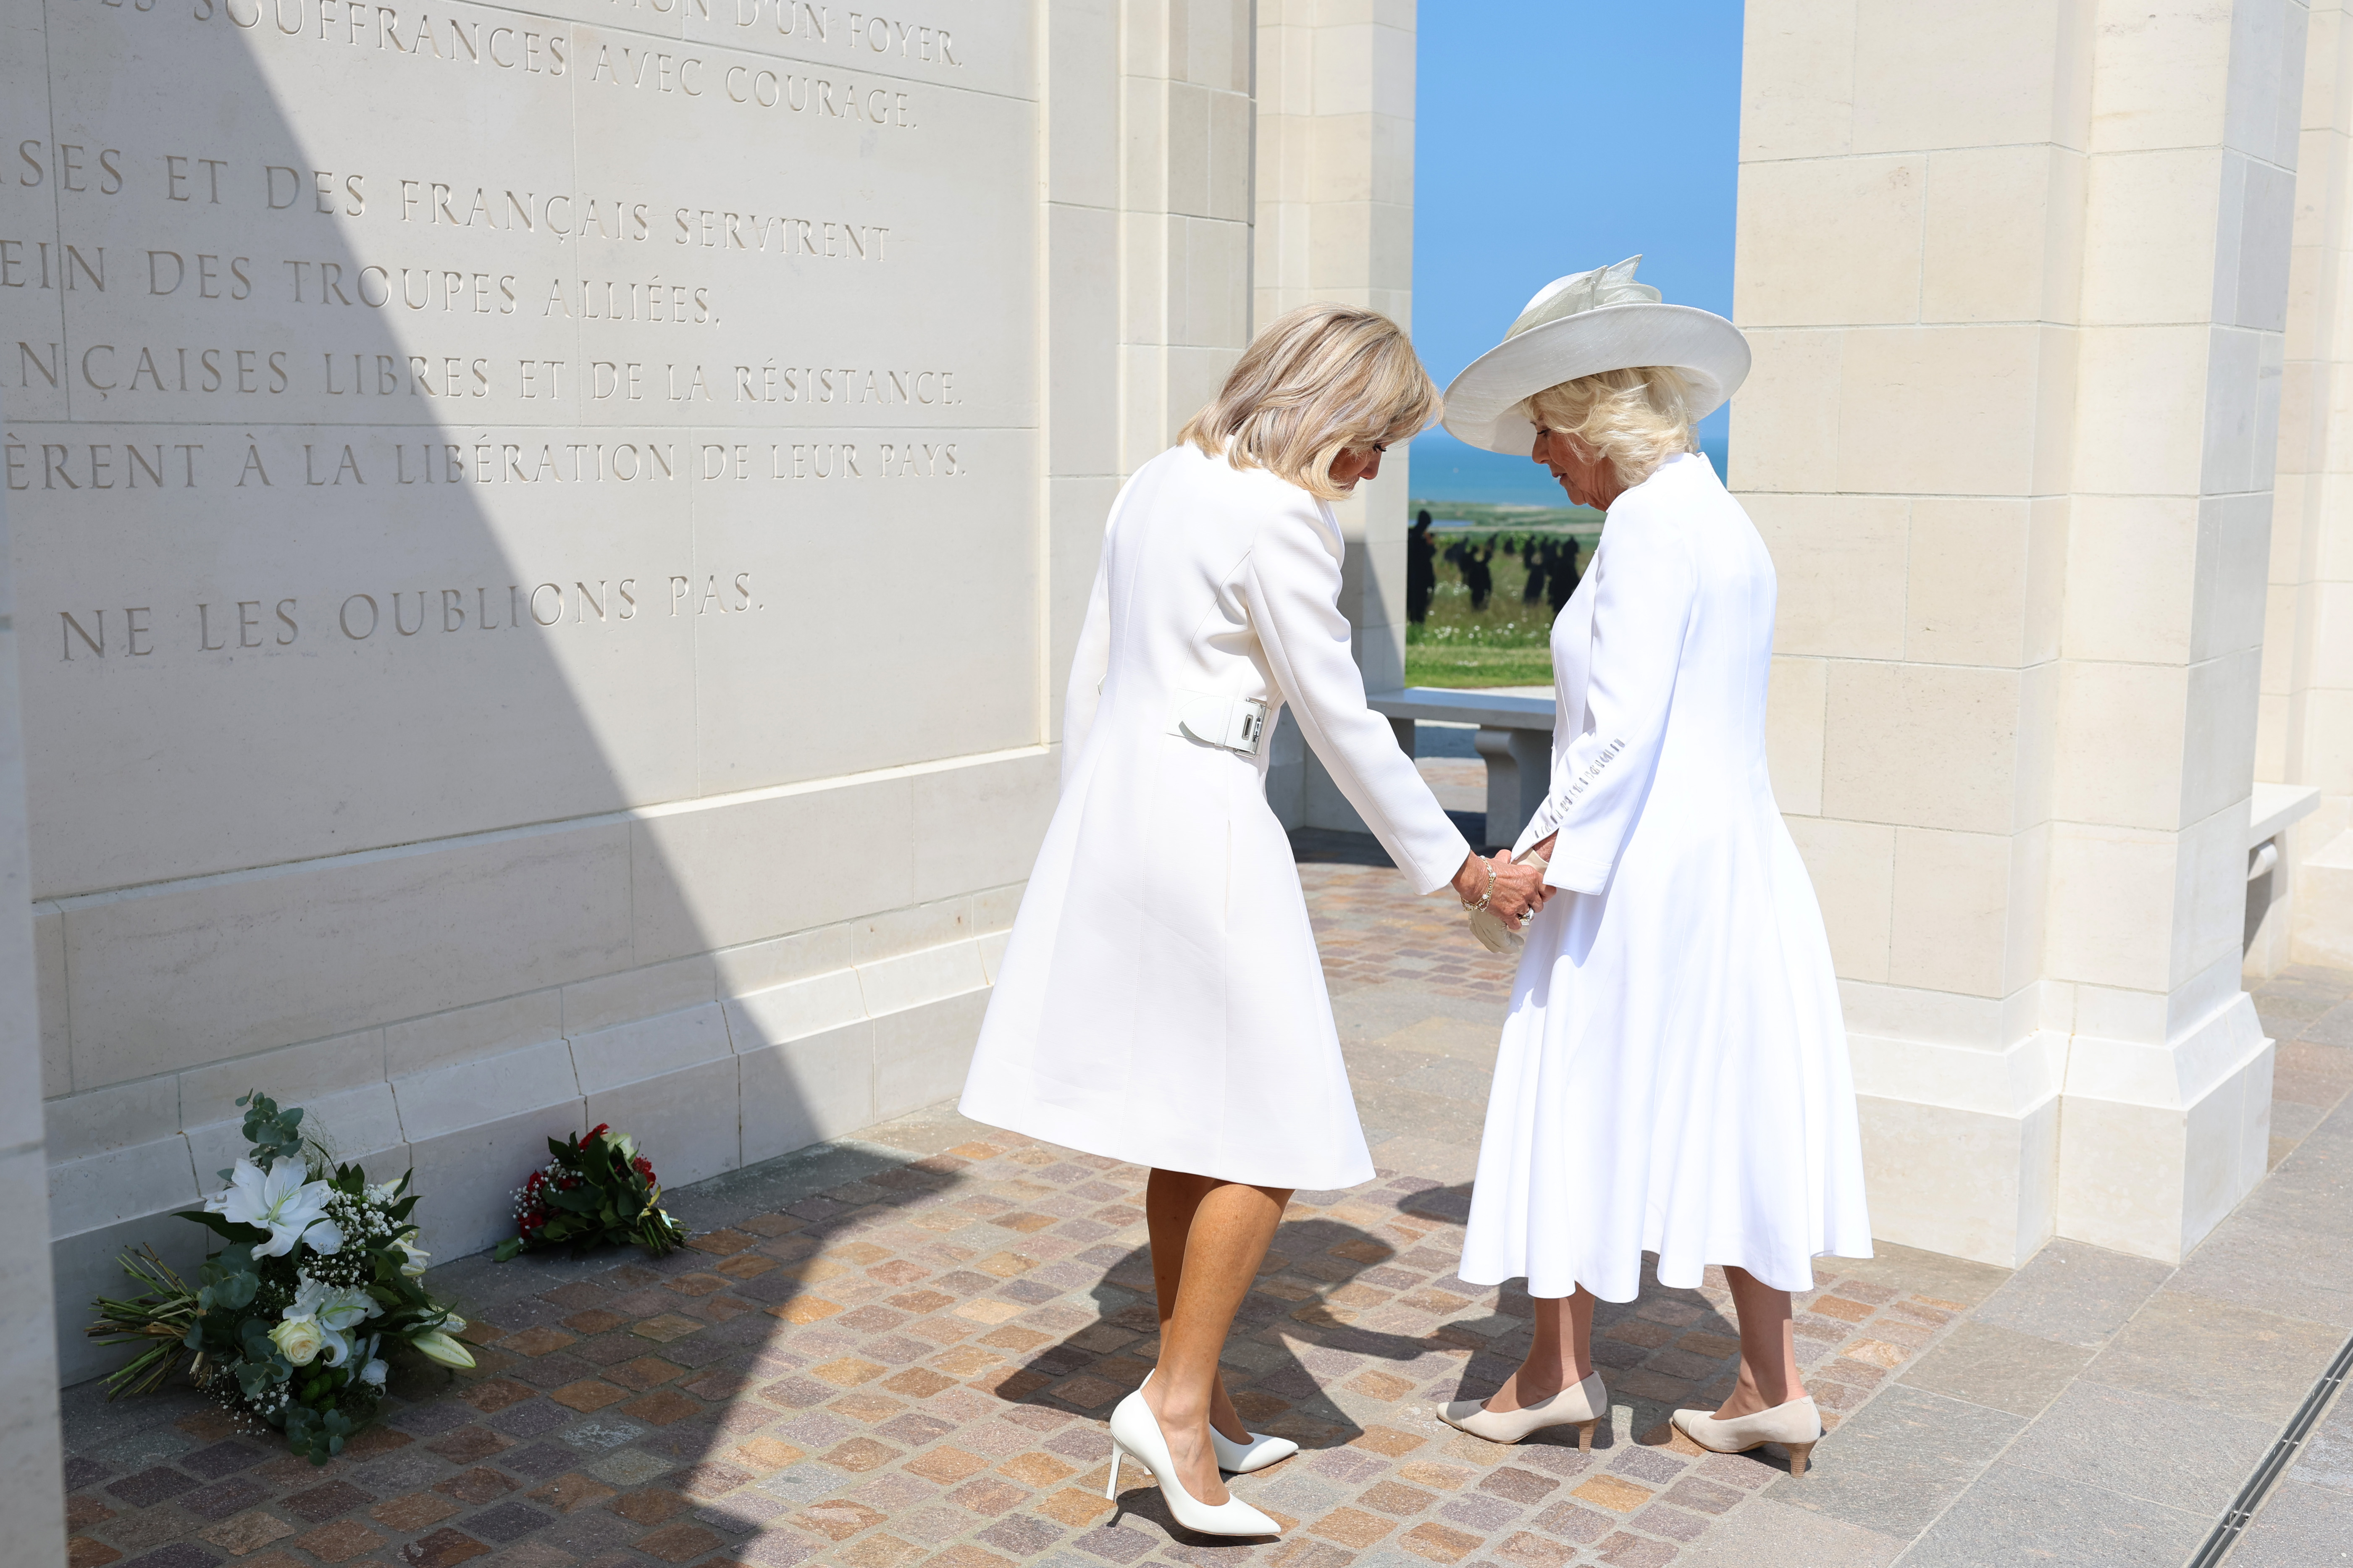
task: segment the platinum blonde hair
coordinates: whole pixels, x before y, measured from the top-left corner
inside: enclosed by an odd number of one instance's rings
[[[1440,395],[1402,330],[1382,313],[1337,304],[1302,306],[1278,319],[1254,338],[1227,378],[1219,394],[1187,423],[1178,437],[1211,456],[1223,455],[1237,468],[1261,468],[1322,499],[1335,500],[1348,492],[1331,479],[1332,463],[1343,451],[1405,439],[1427,426],[1440,411]]]
[[[1645,481],[1670,456],[1697,450],[1689,413],[1690,389],[1686,377],[1672,368],[1651,366],[1602,372],[1558,384],[1529,396],[1521,406],[1525,416],[1537,428],[1568,434],[1609,462],[1620,485],[1628,489]]]

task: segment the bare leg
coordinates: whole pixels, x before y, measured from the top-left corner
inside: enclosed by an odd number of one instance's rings
[[[1734,1300],[1742,1351],[1736,1390],[1714,1414],[1719,1420],[1755,1414],[1808,1395],[1795,1359],[1791,1298],[1789,1292],[1767,1287],[1743,1269],[1728,1266],[1724,1269]]]
[[[1198,1500],[1214,1506],[1229,1500],[1208,1435],[1211,1402],[1219,1382],[1218,1363],[1232,1321],[1264,1257],[1291,1193],[1155,1169],[1147,1189],[1147,1221],[1155,1238],[1154,1259],[1163,1313],[1160,1352],[1152,1380],[1143,1393],[1164,1434],[1182,1485]],[[1173,1268],[1166,1261],[1158,1242],[1164,1224],[1182,1234],[1182,1252]],[[1189,1207],[1189,1222],[1177,1226],[1177,1215]]]
[[[1535,1338],[1524,1363],[1484,1404],[1487,1409],[1503,1414],[1534,1405],[1591,1375],[1590,1340],[1596,1297],[1580,1286],[1574,1296],[1555,1299],[1533,1298]]]
[[[1219,1184],[1215,1179],[1155,1169],[1148,1177],[1145,1208],[1159,1320],[1164,1337],[1175,1313],[1191,1227],[1201,1199]],[[1208,1421],[1219,1433],[1234,1442],[1246,1442],[1249,1436],[1223,1384],[1221,1376],[1213,1368]]]

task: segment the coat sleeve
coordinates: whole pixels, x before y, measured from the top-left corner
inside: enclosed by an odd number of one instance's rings
[[[1697,590],[1697,575],[1680,541],[1647,521],[1607,536],[1590,568],[1596,574],[1586,727],[1556,763],[1547,797],[1519,837],[1514,858],[1557,830],[1546,880],[1553,886],[1582,893],[1602,892],[1644,804],[1663,737],[1683,644]]]
[[[1335,545],[1312,500],[1302,491],[1298,503],[1261,528],[1240,570],[1237,587],[1275,680],[1317,757],[1419,893],[1429,893],[1449,883],[1472,851],[1397,741],[1388,721],[1367,707],[1362,677],[1351,653],[1351,626],[1337,606],[1343,578]]]

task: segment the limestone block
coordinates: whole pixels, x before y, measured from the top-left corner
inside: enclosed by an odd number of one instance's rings
[[[2249,805],[2243,781],[2232,803],[2189,826],[2181,836],[2176,870],[2175,916],[2168,955],[2177,993],[2186,978],[2204,973],[2228,994],[2236,991],[2236,963],[2243,937],[2247,886]],[[2247,777],[2246,752],[2242,750],[2237,772],[2242,782]]]
[[[2007,994],[2005,939],[2010,910],[2012,838],[2007,834],[1968,834],[1899,826],[1894,835],[1887,981],[1894,985],[1999,997]]]
[[[1967,6],[1867,5],[1859,8],[1854,46],[1853,149],[1860,152],[2042,142],[2057,134],[2054,95],[2063,75],[2053,69],[2053,54],[2062,43],[2057,9],[2038,0],[1985,0]]]
[[[346,1031],[384,1020],[461,1005],[624,967],[628,961],[628,829],[614,825],[483,836],[406,851],[372,852],[274,872],[248,873],[71,901],[66,909],[77,1086],[114,1082]]]
[[[736,1169],[742,1164],[738,1060],[730,1053],[715,1059],[670,1069],[645,1079],[587,1093],[584,1099],[582,1129],[606,1123],[635,1139],[641,1152],[655,1163],[658,1174],[666,1186],[682,1185]]]
[[[2283,347],[2277,334],[2219,326],[2211,329],[2201,487],[2207,492],[2238,492],[2269,489],[2277,447],[2279,395]]]
[[[2218,285],[2216,253],[2224,153],[2217,147],[2153,151],[2094,157],[2088,162],[2081,319],[2087,327],[2204,320],[2214,300]]]
[[[1856,0],[1752,0],[1746,12],[1743,37],[1741,157],[1743,162],[1841,155],[1852,150]]]
[[[1888,971],[1894,830],[1887,826],[1818,817],[1790,816],[1788,824],[1813,883],[1822,911],[1838,975],[1844,978],[1883,982]]]
[[[1746,310],[1737,304],[1734,314],[1743,321],[1753,354],[1752,373],[1731,408],[1730,485],[1746,500],[1763,491],[1823,492],[1835,489],[1839,451],[1841,352],[1846,334],[1833,331],[1747,329]]]
[[[2189,822],[2203,819],[2244,798],[2251,779],[2261,675],[2260,650],[2246,648],[2189,666],[2187,683],[2181,816]]]
[[[739,1053],[762,1046],[779,1044],[835,1030],[866,1020],[867,1015],[856,971],[845,969],[728,998],[724,1003],[731,1039]]]
[[[873,1026],[861,1017],[854,1022],[766,1045],[749,1045],[738,1035],[743,1155],[747,1163],[766,1160],[875,1122]]]
[[[1110,348],[1117,330],[1118,276],[1111,264],[1117,222],[1115,215],[1097,207],[1055,205],[1048,208],[1046,241],[1052,329],[1047,349],[1050,380],[1046,394],[1053,435],[1051,458],[1057,473],[1108,473],[1116,466],[1115,361]]]
[[[888,1120],[957,1094],[965,1079],[987,998],[985,991],[974,991],[878,1017],[874,1021],[874,1108],[877,1120]]]
[[[2091,149],[2096,153],[2213,145],[2222,141],[2232,56],[2231,13],[2182,0],[2128,7],[2108,1],[2096,7],[2102,26],[2092,99]]]
[[[45,1101],[41,1131],[48,1159],[58,1163],[176,1136],[182,1126],[179,1084],[169,1077],[106,1087],[79,1095]]]
[[[2027,621],[2031,535],[2031,505],[2023,500],[1924,498],[1910,502],[1903,602],[1905,616],[1902,657],[1916,662],[2005,666],[2026,662],[2029,647]]]
[[[580,1090],[568,1043],[558,1039],[487,1058],[468,1059],[392,1081],[403,1131],[421,1152],[427,1142],[505,1117],[535,1110],[554,1103],[577,1103]]]
[[[1899,497],[1759,493],[1747,496],[1745,506],[1774,559],[1778,585],[1775,634],[1776,651],[1789,655],[1889,659],[1901,657],[1904,649],[1908,501]]]
[[[1824,764],[1823,809],[1830,816],[1978,832],[2008,832],[2013,826],[2021,679],[2020,672],[1952,666],[1885,665],[1840,662],[1829,670],[1827,741]]]
[[[2293,169],[2278,168],[2235,153],[2225,154],[2221,243],[2218,258],[2212,308],[2215,320],[2243,328],[2274,332],[2284,331],[2288,316],[2295,178]]]
[[[1929,322],[1970,322],[2070,318],[2080,263],[2081,222],[2086,169],[2079,153],[2049,145],[1967,147],[1937,152],[1927,162],[1918,320]]]
[[[49,1163],[48,1211],[51,1234],[61,1237],[104,1229],[143,1215],[191,1205],[205,1194],[199,1187],[187,1139],[175,1131],[172,1135]]]
[[[2061,668],[2060,728],[2054,783],[2054,807],[2059,816],[2080,822],[2168,830],[2182,826],[2186,731],[2189,674],[2187,667],[2068,660]]]
[[[2300,115],[2298,99],[2306,79],[2305,63],[2309,5],[2296,0],[2250,0],[2232,8],[2228,85],[2222,141],[2235,152],[2292,170],[2295,166]]]
[[[389,1025],[384,1031],[384,1072],[395,1079],[462,1061],[502,1054],[523,1047],[557,1039],[565,1034],[562,992],[552,988]]]
[[[2002,1114],[1858,1094],[1865,1171],[1874,1234],[1891,1241],[2010,1268],[2021,1267],[2054,1231],[2052,1166],[2058,1142],[2059,1102],[2055,1096],[2018,1114]]]
[[[2179,837],[2165,831],[2061,821],[2052,825],[2046,972],[2050,976],[2163,994],[2170,986]]]
[[[561,992],[562,1034],[574,1038],[620,1025],[715,1001],[717,965],[711,955],[700,954],[565,986]]]
[[[630,825],[635,955],[643,963],[775,937],[789,925],[822,925],[850,919],[877,905],[887,908],[910,902],[916,868],[909,842],[911,783],[902,776],[839,787],[757,794],[721,805],[648,815]],[[792,915],[778,900],[778,889],[793,889]]]
[[[2179,664],[2189,658],[2193,644],[2194,613],[2200,588],[2197,570],[2201,531],[2200,503],[2191,496],[2086,496],[2074,497],[2068,523],[2062,647],[2069,658]]]
[[[1738,242],[1741,319],[1760,326],[1806,326],[1915,321],[1919,316],[1922,216],[1929,161],[1916,155],[1753,163],[1743,169],[1739,220],[1746,232]],[[1774,237],[1804,232],[1820,243],[1788,250]]]
[[[2208,331],[2196,324],[2087,328],[2081,333],[2076,410],[2075,480],[2079,491],[2121,495],[2190,495],[2199,493],[2208,398]]]
[[[387,1077],[383,1030],[368,1030],[197,1068],[177,1075],[177,1125],[192,1127],[216,1121],[241,1121],[244,1113],[235,1102],[258,1089],[283,1105],[306,1107],[305,1133],[310,1132],[321,1115],[314,1106],[327,1096],[369,1088],[382,1089]]]
[[[916,952],[860,966],[859,976],[861,995],[868,1016],[879,1018],[965,994],[985,992],[987,983],[976,945],[968,941]]]
[[[1767,739],[1769,771],[1776,802],[1783,811],[1804,817],[1820,815],[1828,668],[1823,660],[1775,656],[1769,678]]]
[[[1117,25],[1111,6],[1100,0],[1059,5],[1044,13],[1042,31],[1046,78],[1052,89],[1053,110],[1046,119],[1049,201],[1108,208],[1118,200],[1116,163],[1100,155],[1118,136]]]
[[[2071,1053],[2058,1160],[2059,1233],[2075,1239],[2166,1262],[2179,1262],[2261,1177],[2268,1141],[2273,1047],[2255,1026],[2252,1003],[2242,994],[2174,1046],[2102,1049],[2080,1038]],[[2200,1035],[2217,1037],[2230,1047],[2216,1070],[2179,1072],[2202,1067]]]
[[[532,1171],[548,1163],[547,1140],[575,1136],[589,1128],[582,1099],[574,1094],[446,1133],[417,1138],[412,1143],[416,1189],[422,1196],[411,1217],[420,1226],[419,1244],[438,1258],[448,1259],[487,1248],[514,1234],[514,1194]],[[568,1085],[551,1083],[559,1092]]]
[[[2353,834],[2341,833],[2302,860],[2290,954],[2292,961],[2337,967],[2353,967]]]
[[[1060,757],[1038,751],[976,763],[954,771],[918,775],[910,782],[910,800],[913,816],[907,840],[914,858],[911,901],[939,899],[1025,879],[1051,816],[1059,786]]]
[[[1842,334],[1836,489],[1864,492],[1927,491],[1959,495],[2022,494],[2035,490],[2037,411],[2044,354],[2043,334],[2030,325],[1858,328]],[[1924,428],[1940,431],[1939,440],[1924,445],[1916,436]]]

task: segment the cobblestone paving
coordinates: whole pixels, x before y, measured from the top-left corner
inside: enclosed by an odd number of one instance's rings
[[[1301,1194],[1250,1297],[1226,1363],[1229,1386],[1253,1426],[1298,1437],[1303,1454],[1234,1488],[1289,1527],[1277,1543],[1220,1543],[1177,1533],[1139,1468],[1129,1467],[1117,1507],[1104,1500],[1108,1410],[1149,1368],[1155,1331],[1137,1170],[1025,1142],[935,1111],[677,1195],[696,1241],[671,1258],[461,1260],[433,1278],[472,1315],[480,1368],[463,1379],[411,1370],[378,1425],[323,1469],[239,1436],[192,1392],[105,1406],[88,1384],[67,1398],[73,1568],[308,1568],[311,1563],[615,1568],[658,1563],[884,1568],[1257,1563],[1310,1568],[1886,1563],[1936,1521],[1988,1460],[1960,1461],[1907,1414],[1925,1386],[1999,1405],[1951,1369],[1985,1358],[1973,1318],[2009,1272],[1885,1245],[1874,1260],[1827,1259],[1797,1319],[1800,1353],[1832,1433],[1800,1481],[1777,1448],[1733,1458],[1698,1454],[1662,1425],[1668,1407],[1718,1399],[1736,1351],[1722,1281],[1600,1309],[1595,1348],[1614,1406],[1590,1457],[1560,1441],[1496,1448],[1437,1424],[1432,1403],[1486,1394],[1517,1360],[1528,1335],[1525,1297],[1469,1285],[1451,1275],[1509,965],[1471,944],[1451,900],[1407,898],[1391,872],[1339,851],[1302,867],[1379,1181],[1356,1192]],[[2353,1085],[2353,977],[2303,971],[2257,994],[2281,1051],[2274,1160],[2287,1156]],[[2037,1307],[2002,1320],[2031,1331]]]
[[[1430,1404],[1492,1388],[1525,1346],[1526,1302],[1453,1278],[1464,1190],[1396,1173],[1364,1190],[1301,1194],[1247,1303],[1227,1369],[1239,1407],[1258,1428],[1297,1437],[1304,1453],[1236,1487],[1292,1528],[1276,1544],[1209,1543],[1172,1531],[1158,1497],[1131,1467],[1117,1510],[1104,1500],[1107,1411],[1149,1368],[1155,1328],[1136,1170],[997,1135],[872,1172],[697,1237],[691,1248],[656,1264],[632,1258],[485,1311],[469,1331],[482,1364],[470,1376],[410,1382],[385,1421],[323,1469],[237,1436],[208,1408],[77,1450],[69,1466],[75,1568],[390,1563],[441,1568],[479,1557],[526,1568],[658,1563],[855,1565],[1255,1562],[1328,1568],[1410,1563],[1663,1564],[1782,1467],[1778,1458],[1702,1456],[1665,1441],[1663,1409],[1718,1398],[1736,1351],[1720,1289],[1646,1290],[1640,1303],[1602,1309],[1597,1351],[1619,1408],[1592,1457],[1562,1443],[1498,1448],[1437,1425]],[[1798,1326],[1820,1396],[1837,1418],[1934,1337],[1961,1306],[1852,1278],[1810,1295]]]

